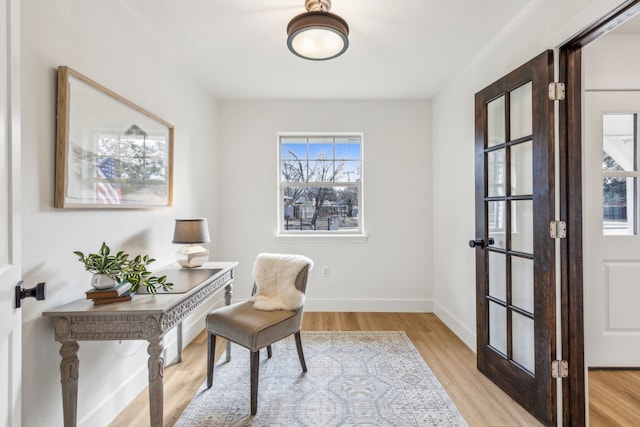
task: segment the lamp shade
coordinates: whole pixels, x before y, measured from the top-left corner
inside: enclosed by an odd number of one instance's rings
[[[312,60],[326,60],[334,58],[341,55],[347,50],[349,43],[348,37],[349,31],[349,27],[346,21],[339,16],[326,11],[309,11],[293,18],[289,23],[287,29],[288,38],[287,45],[291,52],[300,57]]]
[[[206,243],[211,241],[210,240],[209,232],[206,218],[194,218],[190,219],[176,219],[173,239],[173,243],[186,244]]]

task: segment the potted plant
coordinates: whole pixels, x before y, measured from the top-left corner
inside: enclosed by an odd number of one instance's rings
[[[85,269],[93,274],[91,284],[94,288],[101,289],[105,289],[114,286],[116,283],[127,282],[131,283],[131,293],[135,293],[143,285],[149,294],[155,294],[159,286],[164,290],[170,290],[173,285],[166,282],[166,276],[153,276],[149,270],[145,267],[156,260],[146,255],[143,256],[139,255],[133,258],[126,252],[120,251],[113,255],[108,245],[104,241],[98,253],[90,254],[85,255],[81,250],[72,252],[79,257],[79,261],[85,264]]]

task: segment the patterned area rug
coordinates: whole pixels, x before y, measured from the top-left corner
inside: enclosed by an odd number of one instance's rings
[[[261,351],[257,416],[250,416],[249,351],[236,345],[232,345],[232,361],[226,364],[223,356],[215,367],[212,389],[206,389],[206,380],[175,426],[178,426],[352,426],[463,426],[467,425],[453,403],[404,332],[302,332],[302,340],[308,372],[303,375],[292,336],[273,345],[273,358],[268,359],[265,351]]]

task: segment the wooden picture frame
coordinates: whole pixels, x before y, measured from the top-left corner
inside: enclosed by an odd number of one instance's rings
[[[117,94],[66,66],[59,66],[58,71],[55,197],[53,205],[57,208],[153,208],[172,206],[173,153],[174,127],[168,123]]]

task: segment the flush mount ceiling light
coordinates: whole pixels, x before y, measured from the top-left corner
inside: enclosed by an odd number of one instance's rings
[[[349,28],[347,22],[339,16],[329,12],[331,5],[331,0],[306,0],[305,5],[307,12],[294,17],[289,23],[287,29],[288,37],[287,44],[292,53],[300,57],[311,60],[327,60],[339,56],[347,50],[349,43],[348,38]]]

